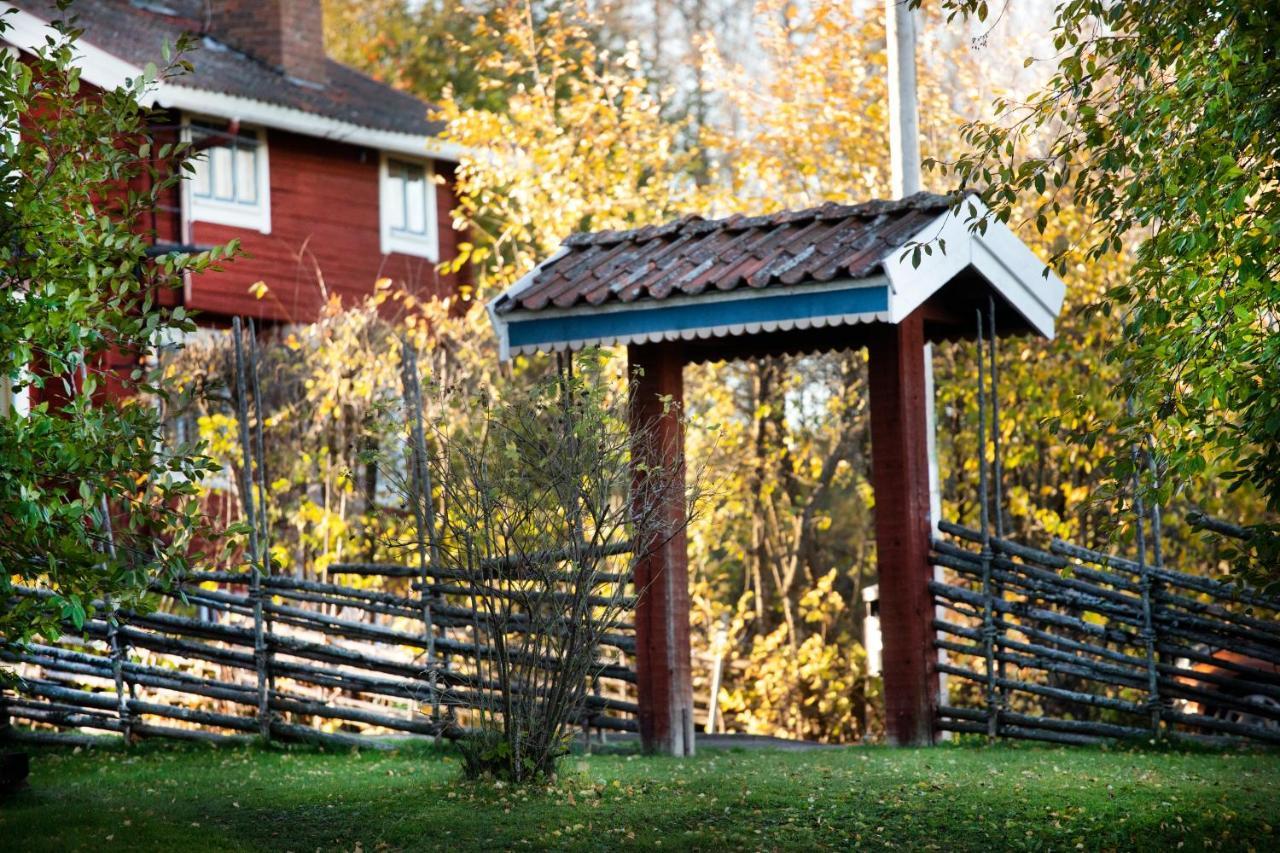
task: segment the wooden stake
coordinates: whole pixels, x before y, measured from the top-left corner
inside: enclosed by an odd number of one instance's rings
[[[994,294],[988,294],[988,305],[991,397],[993,454],[993,496],[994,518],[996,537],[1002,540],[1005,535],[1003,489],[1002,429],[1000,414],[999,372],[997,354],[997,341],[996,312]],[[1006,676],[1006,664],[999,660],[996,684],[997,704],[1000,710],[1006,710],[1007,700],[1004,689],[998,685]],[[1003,586],[998,580],[993,582],[992,591],[996,597],[1003,598]],[[994,642],[998,647],[1000,638],[997,633]]]
[[[268,675],[262,585],[262,559],[259,540],[260,529],[255,514],[253,463],[254,455],[251,441],[247,399],[247,379],[240,318],[236,316],[233,320],[233,338],[236,375],[236,399],[240,441],[243,458],[241,474],[241,487],[242,499],[249,528],[249,547],[252,570],[250,577],[250,596],[253,611],[254,653],[257,674],[259,733],[264,740],[271,740],[271,721],[269,703],[270,688]]]
[[[995,642],[996,630],[993,617],[992,561],[993,557],[989,527],[988,484],[989,479],[987,454],[984,362],[985,358],[982,313],[977,310],[977,393],[978,415],[979,491],[981,546],[980,556],[982,592],[984,602],[982,637],[986,671],[986,717],[988,739],[993,740],[999,735],[999,711],[996,700],[996,661]]]
[[[120,720],[123,743],[127,747],[132,743],[132,717],[130,713],[128,700],[132,690],[131,685],[126,686],[123,669],[123,663],[126,652],[119,636],[118,625],[118,609],[109,595],[104,599],[109,613],[107,635],[111,658],[113,679],[117,700],[116,710]],[[107,500],[105,494],[100,501],[99,512],[101,516],[100,525],[110,558],[114,560],[117,555]]]
[[[438,719],[440,708],[437,689],[435,628],[432,611],[432,600],[434,593],[430,585],[429,566],[436,562],[434,522],[434,508],[427,459],[422,411],[423,405],[421,394],[416,349],[405,338],[402,342],[402,386],[406,407],[410,415],[412,455],[411,498],[414,510],[420,580],[419,596],[424,631],[432,708],[432,720]]]
[[[269,595],[262,587],[263,580],[272,574],[270,521],[267,500],[267,487],[268,473],[264,442],[265,414],[263,410],[259,371],[259,348],[254,320],[250,319],[248,323],[250,376],[252,381],[252,395],[254,407],[254,435],[256,448],[257,516],[261,532],[260,546],[262,571],[258,580],[260,596],[265,597]],[[267,675],[268,693],[275,688],[275,678],[272,666],[272,650],[269,644],[264,644],[264,667]],[[264,632],[270,633],[272,629],[269,613],[264,613]]]
[[[1131,461],[1134,469],[1132,477],[1134,505],[1133,509],[1136,522],[1136,545],[1138,561],[1138,572],[1142,603],[1142,629],[1141,636],[1144,643],[1148,674],[1148,703],[1152,733],[1158,736],[1161,729],[1161,704],[1156,654],[1157,636],[1152,614],[1152,593],[1151,576],[1146,562],[1145,514],[1140,475],[1140,453],[1135,445],[1131,450]],[[1127,404],[1129,415],[1134,414],[1131,398]]]

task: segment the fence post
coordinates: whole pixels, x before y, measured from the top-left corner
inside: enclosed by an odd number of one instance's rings
[[[263,434],[264,426],[259,370],[259,350],[255,325],[251,318],[248,323],[249,347],[248,357],[250,372],[252,397],[254,404],[254,433],[256,460],[257,516],[260,529],[260,543],[265,574],[270,574],[270,529],[266,498],[267,494],[266,483],[268,476]]]
[[[988,301],[990,369],[993,453],[993,494],[995,531],[997,538],[1002,539],[1006,536],[1003,502],[1003,472],[999,379],[999,370],[997,362],[997,337],[996,314],[994,295],[989,295]],[[1008,705],[1006,689],[1000,682],[1006,681],[1006,661],[1002,658],[997,661],[997,699],[1000,709],[1007,710]],[[992,590],[997,599],[1004,601],[1004,583],[998,580],[993,580]],[[1002,633],[997,624],[995,647],[996,652],[1002,651],[999,641]]]
[[[1148,685],[1148,705],[1151,729],[1154,735],[1159,735],[1161,724],[1161,703],[1159,691],[1159,679],[1155,649],[1156,637],[1152,608],[1152,580],[1146,557],[1145,526],[1145,512],[1140,479],[1140,454],[1136,446],[1131,449],[1131,459],[1133,466],[1134,511],[1137,523],[1136,534],[1136,543],[1139,581],[1142,604],[1143,627],[1141,637],[1144,642]],[[1131,416],[1133,411],[1132,400],[1126,405]]]
[[[986,441],[986,411],[984,365],[985,357],[982,310],[977,308],[977,377],[979,476],[979,494],[981,533],[981,550],[980,554],[982,593],[984,605],[982,634],[986,671],[986,689],[985,693],[988,735],[989,739],[997,738],[999,730],[999,711],[996,699],[995,641],[996,635],[992,581],[992,554],[988,498],[988,482],[989,478]]]
[[[265,641],[262,579],[262,564],[258,526],[255,511],[253,463],[254,455],[250,435],[247,400],[247,378],[241,331],[242,327],[240,318],[233,319],[233,336],[237,392],[236,397],[240,444],[242,449],[241,492],[246,517],[249,527],[249,547],[251,567],[250,588],[254,625],[254,657],[257,680],[257,696],[259,731],[264,740],[270,740],[270,722],[268,666]]]
[[[108,618],[108,640],[112,672],[117,701],[117,715],[121,723],[123,743],[127,747],[131,744],[132,736],[133,718],[129,704],[129,698],[124,678],[123,665],[125,650],[120,640],[118,630],[118,608],[109,596],[103,599],[110,612]]]
[[[260,531],[260,547],[262,576],[271,575],[271,533],[267,501],[267,487],[268,473],[264,443],[264,427],[265,417],[262,405],[259,365],[259,348],[254,320],[248,320],[249,345],[248,355],[254,411],[254,435],[256,450],[256,464],[257,498],[256,513]],[[265,731],[270,733],[270,697],[275,688],[273,659],[273,648],[267,637],[272,634],[272,622],[263,607],[262,620],[262,638],[263,669],[266,677],[266,703],[260,710],[267,720]],[[270,596],[268,592],[260,588],[259,599]]]
[[[1153,566],[1156,571],[1164,570],[1162,542],[1162,510],[1158,499],[1153,501],[1151,508],[1151,529]],[[1160,581],[1148,572],[1148,597],[1153,601],[1152,608],[1160,607],[1159,596],[1162,586]],[[1147,457],[1152,479],[1153,489],[1158,490],[1160,486],[1159,467],[1154,455],[1149,450]],[[1153,610],[1152,629],[1152,642],[1156,649],[1153,659],[1153,666],[1160,661],[1158,626]],[[1155,714],[1162,714],[1164,703],[1161,699],[1155,710]],[[1156,685],[1158,689],[1159,684],[1157,676]]]
[[[125,747],[129,746],[132,734],[132,722],[126,694],[123,673],[123,653],[118,636],[118,627],[116,621],[118,609],[110,595],[104,595],[104,603],[109,613],[107,620],[107,638],[114,685],[117,698],[117,715],[122,725],[122,736]],[[117,555],[109,512],[109,504],[104,494],[99,503],[100,525],[108,556],[113,561]],[[87,380],[87,365],[82,357],[79,367],[80,378],[83,385]]]
[[[132,718],[126,693],[123,669],[124,651],[118,634],[118,608],[110,595],[106,595],[103,600],[109,613],[107,620],[107,636],[113,679],[117,700],[117,715],[122,725],[122,736],[125,747],[129,747],[132,737]],[[104,494],[99,503],[100,522],[103,538],[107,548],[109,557],[114,560],[117,555],[109,512],[109,505]]]
[[[402,340],[402,386],[406,405],[411,416],[412,467],[411,486],[411,498],[414,511],[420,579],[419,595],[427,650],[427,660],[433,720],[438,720],[440,708],[432,601],[435,592],[429,580],[431,566],[437,562],[437,551],[434,529],[434,507],[427,460],[417,356],[415,347],[406,338]]]

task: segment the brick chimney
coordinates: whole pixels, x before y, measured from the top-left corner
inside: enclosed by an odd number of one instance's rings
[[[327,83],[323,30],[323,16],[321,0],[209,0],[212,10],[209,34],[273,67],[278,68],[289,77],[321,85]]]

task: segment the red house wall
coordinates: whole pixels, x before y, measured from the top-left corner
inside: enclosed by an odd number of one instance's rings
[[[436,261],[395,253],[384,255],[380,251],[379,151],[270,129],[266,132],[270,179],[271,233],[204,222],[192,222],[192,241],[199,246],[218,245],[237,237],[245,253],[220,270],[193,278],[186,300],[187,309],[203,312],[205,322],[236,314],[277,321],[302,322],[315,319],[327,293],[337,294],[350,306],[371,292],[376,279],[388,277],[422,297],[447,295],[457,290],[457,277],[438,274]],[[451,211],[455,204],[452,164],[436,162],[435,169],[447,181],[435,188],[440,260],[455,257],[460,236],[451,227]],[[266,283],[270,292],[260,300],[249,292],[258,280]]]
[[[353,305],[372,292],[375,280],[387,277],[423,298],[456,294],[462,277],[438,273],[438,261],[396,253],[382,255],[380,244],[379,156],[378,150],[268,129],[267,138],[270,177],[271,233],[204,222],[190,222],[192,244],[212,247],[239,238],[244,253],[217,271],[193,277],[187,293],[159,292],[156,300],[163,305],[184,304],[200,324],[223,325],[233,314],[286,323],[315,320],[323,303],[321,280],[327,293],[340,295],[345,305]],[[444,182],[435,187],[439,260],[455,258],[461,235],[452,229],[452,211],[457,201],[453,186],[454,165],[435,161],[434,168]],[[183,244],[181,190],[173,188],[153,215],[137,223],[158,243]],[[104,395],[115,398],[130,396],[121,380],[139,364],[136,355],[112,349],[100,358]],[[153,149],[179,140],[177,115],[160,115],[152,131]],[[60,406],[67,400],[59,381],[50,381],[44,389],[32,389],[32,402]],[[270,292],[260,300],[249,289],[258,281],[266,282]],[[143,192],[148,180],[139,177],[131,188]],[[85,86],[86,96],[98,95],[97,88]]]

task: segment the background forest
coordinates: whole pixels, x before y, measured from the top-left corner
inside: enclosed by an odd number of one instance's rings
[[[384,558],[409,536],[411,519],[376,509],[396,503],[394,442],[381,441],[400,393],[398,334],[418,344],[429,388],[496,389],[546,365],[525,358],[501,367],[482,306],[575,231],[636,227],[690,214],[711,217],[889,196],[883,9],[879,3],[820,0],[655,0],[583,5],[574,2],[407,3],[402,0],[327,0],[327,48],[338,59],[437,103],[449,138],[470,151],[458,168],[459,213],[454,225],[470,237],[456,263],[471,284],[450,303],[422,303],[385,281],[365,306],[333,304],[321,322],[282,333],[264,363],[274,563],[316,578],[335,560]],[[686,375],[690,458],[704,467],[709,497],[690,532],[697,704],[705,705],[718,670],[720,728],[847,743],[879,732],[862,643],[862,590],[876,580],[864,353],[854,352],[690,367]],[[1121,322],[1096,307],[1127,271],[1127,248],[1100,259],[1067,261],[1068,295],[1054,342],[1006,339],[998,352],[1006,527],[1013,536],[1035,541],[1057,536],[1094,544],[1124,540],[1116,501],[1107,498],[1107,460],[1124,451],[1106,429],[1124,405],[1115,393],[1122,367],[1104,358]],[[989,114],[991,99],[1038,80],[1020,60],[1043,47],[1022,37],[1045,8],[1031,3],[969,34],[926,8],[920,48],[921,149],[940,162],[962,157],[964,123]],[[977,516],[976,354],[971,345],[944,345],[933,351],[944,518],[971,524]],[[1185,521],[1190,509],[1248,523],[1263,516],[1264,502],[1247,487],[1233,490],[1212,466],[1192,483],[1180,484],[1166,507],[1165,561],[1185,571],[1224,572],[1228,559]],[[193,395],[181,412],[224,462],[237,465],[231,413],[213,387]],[[1020,235],[1045,259],[1093,242],[1088,219],[1067,206],[1040,231],[1021,224]],[[168,366],[175,378],[228,374],[221,348],[192,346]],[[926,172],[928,189],[951,190],[946,178]],[[1022,219],[1035,219],[1034,199]]]

